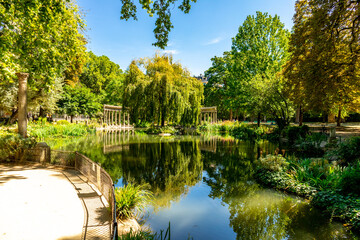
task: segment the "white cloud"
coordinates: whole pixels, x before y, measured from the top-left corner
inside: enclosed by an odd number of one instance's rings
[[[176,55],[174,54],[179,54],[179,51],[177,50],[163,50],[162,53]]]
[[[222,42],[222,38],[221,37],[217,37],[217,38],[212,39],[204,44],[207,45],[211,45],[219,43],[221,40]]]

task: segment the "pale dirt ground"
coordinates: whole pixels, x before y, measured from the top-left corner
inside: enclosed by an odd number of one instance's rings
[[[336,126],[336,123],[324,123],[326,124],[320,123],[303,123],[311,127],[321,127],[325,126],[327,130],[327,133],[329,133],[329,131],[330,127],[336,127],[336,132],[336,136],[345,139],[355,136],[360,136],[360,123],[358,122],[353,122],[355,123],[350,122],[348,123],[341,123],[341,127],[337,127]]]
[[[63,239],[81,239],[85,216],[83,207],[77,192],[72,184],[61,171],[57,170],[42,169],[22,166],[16,166],[0,165],[0,240],[10,240],[32,239],[36,240]]]

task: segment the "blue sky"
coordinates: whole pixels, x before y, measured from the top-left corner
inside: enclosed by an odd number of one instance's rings
[[[293,24],[292,19],[294,12],[295,0],[199,0],[193,6],[189,14],[184,14],[175,7],[172,12],[172,20],[174,27],[170,33],[168,46],[165,51],[173,54],[174,59],[178,61],[190,71],[192,75],[203,74],[211,65],[211,58],[215,56],[221,56],[224,51],[230,50],[232,38],[236,35],[238,28],[249,15],[254,15],[256,11],[267,12],[271,15],[279,15],[286,28],[290,30]],[[121,0],[78,0],[77,3],[85,14],[85,18],[88,29],[86,33],[89,42],[87,47],[97,55],[105,55],[120,66],[123,70],[127,69],[131,61],[143,57],[152,57],[159,49],[152,46],[155,41],[153,33],[155,18],[150,18],[143,9],[138,8],[138,21],[128,20],[130,21],[120,20]]]

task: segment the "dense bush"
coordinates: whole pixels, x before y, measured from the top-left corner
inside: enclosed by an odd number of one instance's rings
[[[148,134],[159,134],[163,133],[176,134],[177,132],[177,131],[174,127],[168,126],[164,126],[166,127],[153,127],[149,128],[146,130],[144,131]]]
[[[259,169],[255,175],[255,177],[257,181],[264,185],[291,193],[292,193],[309,198],[315,194],[317,192],[315,188],[308,185],[309,184],[301,183],[291,178],[287,173],[282,171],[278,172],[274,172],[266,170],[260,169]]]
[[[353,137],[339,144],[338,148],[328,153],[329,156],[335,156],[339,158],[342,162],[345,166],[346,165],[353,163],[357,160],[360,160],[360,137]]]
[[[260,157],[258,161],[258,163],[261,167],[263,169],[271,171],[282,171],[286,170],[289,164],[286,160],[282,155],[274,155],[268,154],[270,155],[266,155],[266,157]]]
[[[258,140],[262,138],[265,138],[266,134],[270,133],[271,129],[265,126],[257,127],[248,124],[236,122],[235,122],[226,121],[221,123],[215,124],[205,123],[204,125],[198,126],[198,130],[202,132],[223,133],[227,133],[234,137],[238,139],[244,140],[248,140],[253,141]]]
[[[302,125],[304,126],[289,126],[285,129],[284,130],[284,134],[286,138],[287,138],[290,145],[296,144],[295,143],[296,141],[302,138],[304,140],[309,133],[309,127],[306,125]]]
[[[142,213],[145,209],[148,204],[152,202],[153,195],[150,191],[146,190],[144,185],[140,185],[136,186],[132,184],[129,184],[126,186],[115,189],[116,207],[117,215],[119,219],[125,219],[130,218],[136,216],[136,213]]]
[[[339,188],[340,188],[342,192],[347,194],[352,193],[360,196],[360,161],[351,166],[347,167],[344,171],[340,181],[339,184]]]
[[[320,190],[337,189],[342,176],[343,169],[331,163],[327,160],[322,158],[312,158],[308,159],[304,159],[292,160],[288,171],[290,177],[299,182],[306,183]]]
[[[0,138],[0,160],[10,161],[14,159],[18,153],[24,149],[33,147],[36,143],[35,139],[33,138],[24,138],[21,136],[17,134],[8,134],[6,135],[1,135]]]

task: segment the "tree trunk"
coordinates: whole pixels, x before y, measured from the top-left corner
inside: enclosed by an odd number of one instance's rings
[[[296,110],[295,121],[295,123],[299,124],[300,122],[301,107],[300,105]]]
[[[73,123],[73,117],[75,116],[71,115],[70,118],[70,122]]]
[[[234,120],[233,119],[233,112],[231,108],[230,110],[230,121]]]
[[[44,116],[45,118],[45,113],[44,109],[40,106],[39,115],[39,117],[43,118]]]
[[[300,111],[299,122],[299,126],[302,126],[303,124],[303,111],[300,105]]]
[[[257,127],[260,127],[261,118],[261,114],[259,113],[258,112],[257,123]]]
[[[341,125],[341,110],[339,107],[337,122],[337,126],[340,127]]]
[[[27,73],[16,73],[19,82],[18,97],[18,133],[25,138],[27,137],[27,81],[29,74]]]
[[[18,116],[18,109],[13,109],[12,112],[11,116],[9,118],[6,122],[5,125],[13,124],[16,120]]]

